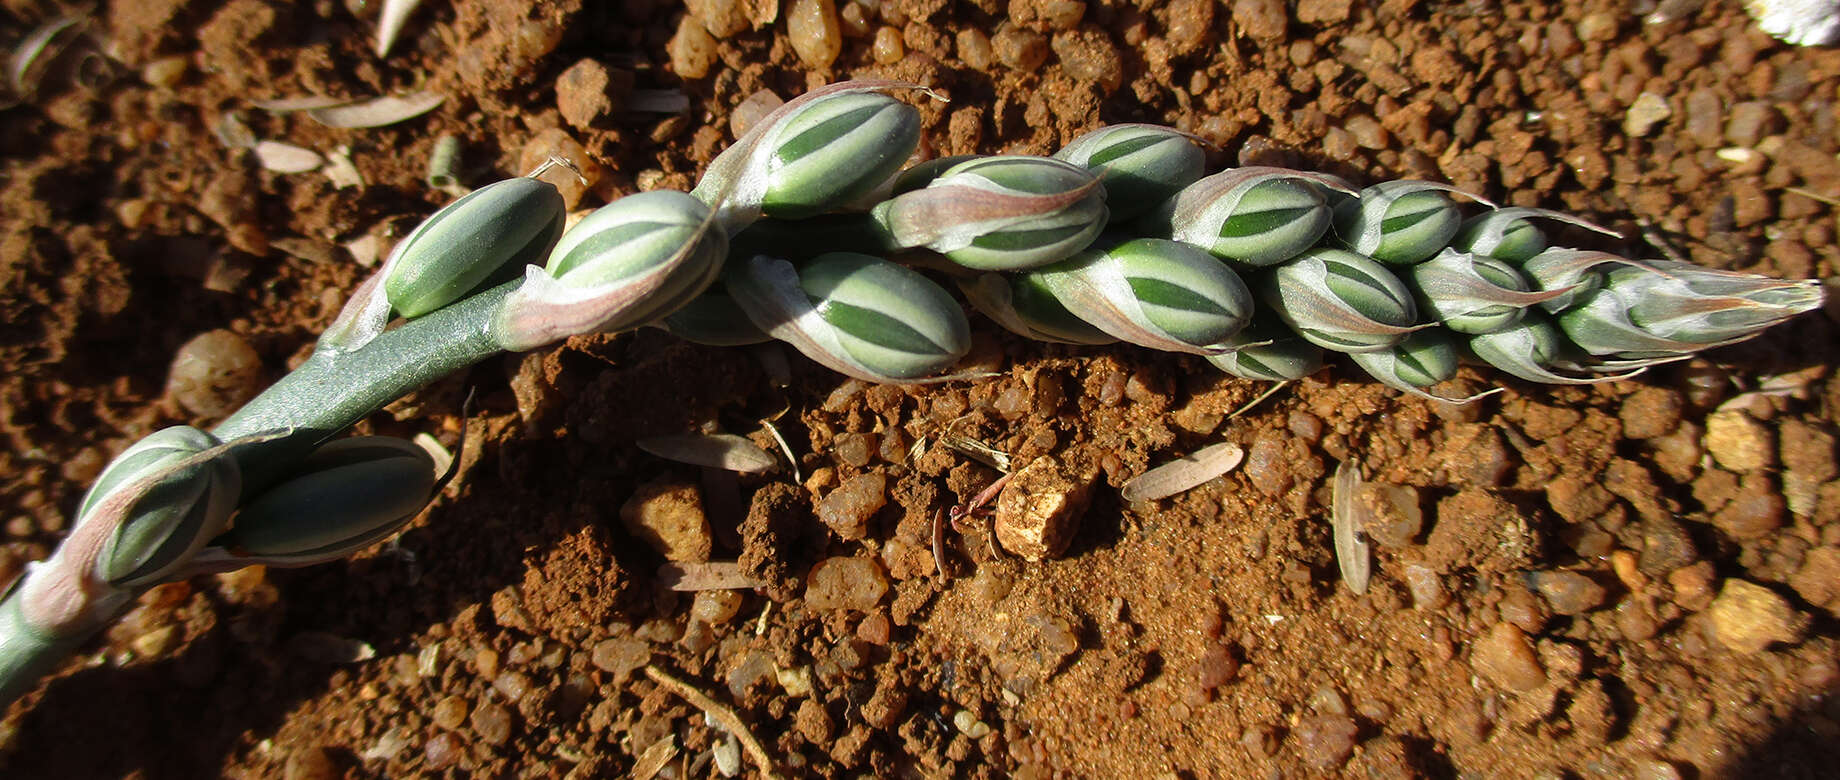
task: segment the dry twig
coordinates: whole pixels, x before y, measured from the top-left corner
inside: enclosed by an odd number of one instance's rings
[[[737,737],[750,756],[761,769],[764,776],[770,779],[778,777],[774,764],[764,747],[753,735],[747,726],[735,712],[688,683],[671,675],[654,665],[647,665],[644,670],[650,678],[692,704],[721,727]]]

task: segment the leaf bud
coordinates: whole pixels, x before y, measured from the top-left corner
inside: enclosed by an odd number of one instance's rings
[[[492,324],[493,333],[505,350],[526,350],[576,334],[630,330],[662,318],[704,291],[720,272],[727,249],[726,236],[715,229],[708,208],[687,194],[664,189],[626,196],[585,217],[557,243],[544,268],[528,267],[525,283],[506,298]]]
[[[1267,167],[1243,167],[1207,176],[1180,191],[1145,219],[1151,234],[1196,245],[1221,258],[1246,266],[1267,267],[1291,258],[1313,247],[1330,229],[1332,216],[1323,189],[1352,192],[1340,179],[1322,174]]]
[[[1551,384],[1590,384],[1628,378],[1641,370],[1620,374],[1592,374],[1593,368],[1583,364],[1572,353],[1576,349],[1566,342],[1548,316],[1538,311],[1529,311],[1521,321],[1501,331],[1471,336],[1469,342],[1470,350],[1479,358],[1493,367],[1527,381]]]
[[[1387,264],[1408,265],[1428,259],[1448,245],[1463,223],[1463,213],[1448,192],[1482,200],[1449,185],[1424,181],[1400,180],[1379,183],[1362,190],[1358,197],[1341,200],[1334,209],[1335,228],[1339,239],[1348,249]]]
[[[944,289],[911,269],[872,256],[843,252],[823,254],[799,266],[762,255],[732,266],[726,278],[727,288],[755,325],[772,337],[786,341],[814,360],[845,375],[867,381],[896,383],[916,380],[947,368],[969,351],[969,324],[961,308]]]
[[[687,341],[710,346],[742,346],[772,341],[771,337],[756,327],[732,296],[724,289],[712,287],[658,323],[663,329]]]
[[[432,457],[422,448],[405,440],[380,435],[335,440],[319,447],[279,483],[249,500],[236,515],[232,528],[216,543],[249,563],[289,566],[307,565],[340,558],[363,549],[391,535],[422,510],[433,495],[438,476]]]
[[[1560,212],[1530,207],[1497,208],[1465,220],[1449,245],[1454,249],[1510,262],[1518,265],[1548,249],[1547,235],[1534,223],[1534,219],[1546,219],[1584,228],[1612,236],[1617,233],[1580,218]]]
[[[1078,137],[1052,156],[1057,159],[1087,168],[1101,177],[1110,211],[1109,221],[1115,223],[1141,216],[1202,177],[1205,163],[1203,151],[1188,135],[1168,127],[1146,124],[1123,124],[1102,127]]]
[[[924,187],[878,204],[870,213],[900,247],[930,249],[965,267],[981,270],[1016,270],[1037,267],[1064,259],[1087,247],[1105,226],[1108,215],[1104,192],[1097,177],[1082,167],[1050,158],[1027,156],[999,156],[974,159],[950,167]]]
[[[1417,293],[1417,301],[1426,314],[1456,332],[1470,334],[1484,333],[1502,329],[1518,321],[1526,308],[1564,294],[1566,290],[1530,292],[1531,285],[1516,269],[1504,261],[1446,248],[1432,259],[1410,267],[1407,272]]]
[[[1209,355],[1221,351],[1215,345],[1231,337],[1247,325],[1254,308],[1252,295],[1239,276],[1213,256],[1192,245],[1163,239],[1130,239],[1102,249],[1090,249],[1067,260],[1032,273],[1074,316],[1121,340],[1149,348]]]
[[[1385,267],[1367,257],[1340,249],[1314,249],[1278,266],[1266,275],[1262,289],[1264,300],[1286,324],[1304,338],[1324,348],[1344,352],[1378,351],[1396,345],[1409,333],[1430,326],[1417,324],[1418,313],[1410,290]]]
[[[95,576],[114,587],[128,589],[165,582],[166,574],[181,566],[212,537],[223,531],[241,491],[241,471],[213,435],[185,425],[163,429],[137,442],[108,463],[80,506],[77,524],[96,523],[114,526],[96,562]]]
[[[566,215],[564,200],[554,185],[528,177],[516,177],[482,187],[449,204],[424,221],[399,243],[386,263],[384,290],[392,308],[406,318],[418,317],[461,298],[508,267],[515,269],[540,260],[561,236]]]
[[[1241,378],[1266,381],[1292,381],[1314,374],[1324,366],[1324,349],[1297,335],[1271,314],[1261,313],[1254,316],[1250,324],[1232,337],[1217,345],[1230,351],[1205,357],[1207,361],[1227,373]]]
[[[968,280],[961,280],[960,286],[966,297],[980,312],[1012,332],[1032,340],[1079,345],[1097,345],[1115,343],[1117,339],[1074,315],[1046,285],[1037,271],[1011,273],[984,273]]]

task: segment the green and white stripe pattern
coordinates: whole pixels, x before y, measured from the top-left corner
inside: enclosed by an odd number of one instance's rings
[[[1330,228],[1332,216],[1324,191],[1353,193],[1347,185],[1333,176],[1267,167],[1246,167],[1227,170],[1204,178],[1184,189],[1146,218],[1147,232],[1202,247],[1216,256],[1245,267],[1265,267],[1281,263],[1317,245]]]
[[[1370,258],[1344,250],[1316,248],[1270,271],[1263,286],[1264,300],[1286,324],[1304,338],[1328,350],[1347,352],[1378,351],[1397,345],[1407,334],[1428,326],[1420,323],[1411,290],[1386,268]]]
[[[1130,220],[1150,211],[1202,177],[1205,169],[1205,154],[1189,137],[1171,128],[1144,124],[1122,124],[1103,127],[1080,136],[1052,156],[1057,159],[1084,167],[1099,175],[1104,186],[1112,224]]]
[[[1336,204],[1334,214],[1336,234],[1347,249],[1391,265],[1410,265],[1430,258],[1448,245],[1462,227],[1463,215],[1450,193],[1469,195],[1447,184],[1420,181],[1403,180],[1379,183],[1363,190],[1357,198],[1345,199]]]
[[[1530,284],[1520,272],[1504,261],[1447,248],[1432,259],[1410,267],[1405,276],[1418,294],[1417,301],[1426,314],[1457,333],[1480,334],[1504,329],[1519,321],[1525,309],[1560,295],[1565,291],[1532,292]]]
[[[761,331],[789,343],[814,360],[841,373],[867,381],[896,383],[920,380],[953,364],[969,350],[969,325],[962,310],[944,289],[912,269],[866,255],[839,252],[822,255],[800,265],[760,255],[732,265],[724,280],[740,307]]]
[[[1318,371],[1325,365],[1325,353],[1322,348],[1302,338],[1266,310],[1255,314],[1248,327],[1218,345],[1228,351],[1205,358],[1212,364],[1226,373],[1246,379],[1269,381],[1291,381],[1301,379]]]
[[[315,450],[288,478],[246,502],[238,512],[231,530],[215,543],[248,564],[298,566],[340,558],[387,538],[420,512],[432,497],[439,477],[432,457],[418,445],[393,437],[365,436],[335,440]]]
[[[626,331],[665,317],[697,296],[719,275],[728,246],[724,234],[714,228],[710,210],[689,194],[661,190],[626,196],[584,218],[557,243],[544,268],[527,267],[525,283],[508,297],[493,325],[494,336],[509,350],[529,349],[577,333]]]
[[[906,192],[876,206],[870,213],[900,247],[929,249],[964,267],[980,270],[1011,271],[1037,267],[1063,259],[1093,243],[1109,218],[1104,191],[1097,176],[1080,166],[1046,157],[1001,156],[971,159],[946,169],[922,188]]]
[[[1191,245],[1163,239],[1130,239],[1102,249],[1090,249],[1060,263],[1028,273],[1072,314],[1115,338],[1149,348],[1206,355],[1223,351],[1216,345],[1240,331],[1250,319],[1254,307],[1251,293],[1237,274],[1209,254]]]

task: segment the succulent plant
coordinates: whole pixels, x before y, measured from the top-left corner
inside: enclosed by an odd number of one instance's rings
[[[1452,193],[1481,200],[1447,184],[1407,180],[1381,182],[1366,188],[1355,198],[1343,199],[1334,209],[1335,230],[1339,240],[1349,250],[1391,265],[1408,265],[1428,259],[1450,244],[1463,223],[1463,213],[1452,197]]]
[[[320,447],[280,482],[246,501],[235,516],[233,527],[215,543],[246,563],[297,566],[342,558],[390,536],[421,511],[433,495],[439,476],[433,460],[423,448],[405,440],[378,435],[336,440]]]
[[[1037,267],[1065,259],[1089,245],[1105,227],[1108,212],[1100,179],[1082,167],[1046,157],[1003,156],[972,159],[949,167],[923,187],[904,193],[874,207],[870,214],[886,230],[895,246],[930,249],[969,269],[1006,271]]]
[[[1115,223],[1133,219],[1153,209],[1199,179],[1204,173],[1204,154],[1191,137],[1168,127],[1143,124],[1123,124],[1102,127],[1078,137],[1052,156],[1057,159],[1087,168],[1101,177],[1110,214],[1109,221]]]
[[[1565,294],[1570,290],[1531,291],[1531,285],[1520,272],[1504,261],[1447,248],[1432,259],[1410,267],[1406,274],[1417,294],[1417,301],[1423,312],[1451,330],[1468,334],[1486,333],[1504,329],[1519,321],[1527,308]]]
[[[1449,243],[1450,248],[1517,264],[1525,262],[1548,248],[1547,237],[1533,220],[1540,219],[1563,223],[1614,236],[1614,232],[1578,217],[1544,209],[1521,207],[1497,208],[1465,220]]]
[[[1294,381],[1318,372],[1325,364],[1325,350],[1294,333],[1272,314],[1261,312],[1254,316],[1248,326],[1232,337],[1215,345],[1228,351],[1205,357],[1209,362],[1229,374],[1246,379],[1269,381]]]
[[[1117,339],[1148,348],[1208,355],[1221,351],[1215,345],[1232,337],[1248,323],[1253,311],[1253,297],[1242,280],[1219,260],[1191,245],[1162,239],[1134,239],[1087,251],[1065,261],[1028,273],[1073,315]]]
[[[1455,378],[1459,365],[1459,350],[1450,332],[1441,328],[1430,328],[1409,334],[1402,342],[1385,350],[1374,352],[1350,353],[1350,358],[1372,377],[1384,384],[1412,395],[1431,400],[1458,403],[1467,403],[1500,391],[1499,388],[1463,398],[1446,398],[1430,392],[1429,388]]]
[[[1339,249],[1315,249],[1268,271],[1261,286],[1264,300],[1284,323],[1305,339],[1324,348],[1344,352],[1380,351],[1395,346],[1408,334],[1422,328],[1411,290],[1385,267],[1367,257]]]
[[[1244,266],[1265,267],[1285,261],[1315,246],[1330,228],[1333,219],[1323,190],[1352,193],[1351,189],[1337,178],[1321,174],[1266,167],[1247,167],[1228,170],[1206,177],[1185,188],[1145,219],[1147,233],[1200,246],[1217,256]]]
[[[696,297],[719,275],[728,249],[724,234],[713,229],[710,211],[693,197],[679,192],[660,190],[624,197],[584,218],[557,243],[544,268],[528,267],[525,283],[507,298],[492,326],[493,335],[508,350],[527,350],[577,333],[626,331],[662,318]]]
[[[759,330],[789,343],[814,360],[841,373],[872,382],[904,382],[922,379],[949,367],[969,350],[969,325],[962,310],[944,289],[916,272],[882,259],[853,253],[829,253],[799,265],[761,255],[733,265],[724,279],[730,292]]]

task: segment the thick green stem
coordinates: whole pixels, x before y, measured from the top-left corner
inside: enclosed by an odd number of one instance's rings
[[[21,612],[20,588],[14,587],[0,602],[0,709],[37,686],[41,679],[54,670],[95,631],[90,631],[74,637],[47,637],[28,624]],[[94,628],[100,631],[106,624]]]
[[[290,430],[292,435],[242,448],[237,452],[242,469],[245,497],[261,490],[299,459],[341,431],[410,392],[503,350],[487,330],[495,310],[508,294],[522,283],[520,279],[494,287],[388,330],[355,351],[344,353],[319,352],[222,422],[212,433],[225,441],[260,433]]]

